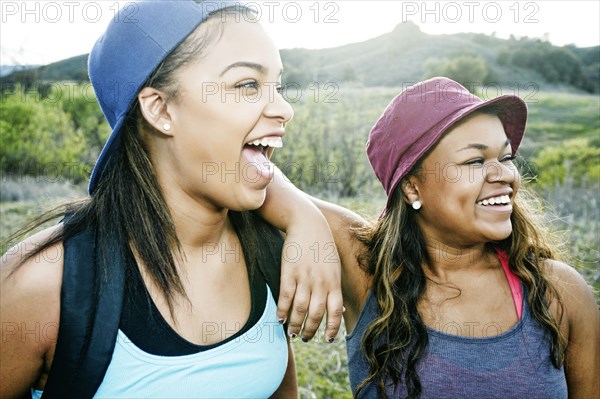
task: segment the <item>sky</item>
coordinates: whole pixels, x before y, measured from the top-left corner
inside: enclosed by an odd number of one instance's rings
[[[492,33],[501,38],[507,38],[511,35],[541,38],[559,46],[571,44],[581,47],[600,45],[600,0],[571,1],[563,0],[522,1],[510,0],[486,1],[433,1],[301,0],[297,1],[245,1],[258,12],[260,21],[273,38],[278,48],[327,48],[366,40],[392,31],[397,24],[411,20],[425,32],[431,34],[450,34],[462,32]],[[18,65],[47,64],[78,55],[88,53],[111,19],[115,18],[117,10],[122,9],[124,17],[135,18],[135,6],[129,1],[102,0],[98,1],[68,1],[0,0],[0,64]]]

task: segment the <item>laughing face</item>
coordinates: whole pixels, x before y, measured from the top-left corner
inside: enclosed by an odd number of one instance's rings
[[[202,205],[216,209],[248,210],[260,207],[264,200],[267,186],[273,177],[273,169],[269,159],[274,149],[283,147],[284,125],[293,117],[293,111],[280,93],[282,65],[278,50],[260,25],[241,18],[225,22],[222,36],[195,62],[182,66],[176,73],[179,91],[177,97],[168,103],[167,108],[171,128],[168,135],[162,137],[160,145],[153,145],[154,154],[161,160],[154,162],[159,179],[168,197],[183,195]]]
[[[426,238],[430,238],[449,245],[460,247],[501,240],[507,238],[512,232],[511,216],[513,199],[519,187],[520,176],[513,162],[511,147],[501,122],[497,116],[479,113],[469,117],[446,133],[435,147],[424,160],[419,174],[411,178],[413,183],[417,188],[422,207],[417,213],[417,220]]]

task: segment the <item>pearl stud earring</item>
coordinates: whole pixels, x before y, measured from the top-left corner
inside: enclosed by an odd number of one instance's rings
[[[163,129],[168,132],[169,131],[171,130],[171,125],[167,123],[166,122],[163,126]]]
[[[412,207],[414,210],[418,210],[422,207],[422,203],[418,200],[417,200],[412,203]]]

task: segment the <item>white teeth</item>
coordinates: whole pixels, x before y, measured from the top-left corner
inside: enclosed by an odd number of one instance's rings
[[[484,205],[482,206],[493,205],[506,204],[510,203],[510,199],[509,195],[501,195],[503,196],[494,197],[482,200],[477,202],[478,205]]]
[[[267,139],[267,143],[266,145],[273,148],[282,148],[283,146],[283,141],[281,137],[272,137]]]
[[[273,137],[265,137],[261,139],[257,139],[247,144],[257,146],[262,146],[276,148],[282,148],[283,146],[283,142],[281,137],[275,136],[271,136]]]

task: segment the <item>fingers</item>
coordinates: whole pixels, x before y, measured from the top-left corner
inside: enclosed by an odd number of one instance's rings
[[[333,291],[328,294],[312,293],[301,294],[297,293],[294,301],[292,314],[288,326],[288,334],[292,339],[300,336],[303,342],[307,342],[313,339],[318,331],[326,312],[327,313],[325,334],[323,340],[330,343],[333,342],[339,331],[342,319],[343,311],[343,303],[341,291]]]
[[[332,342],[339,331],[342,317],[341,275],[339,256],[333,242],[318,248],[314,242],[298,246],[296,257],[290,258],[285,249],[282,256],[280,290],[278,302],[277,317],[279,322],[287,322],[287,328],[288,336],[292,339],[299,337],[305,342],[314,338],[327,312],[327,326],[320,331],[325,334],[321,339],[326,342]],[[286,238],[286,243],[293,238],[291,232]],[[307,246],[311,251],[305,251],[303,256],[301,250]],[[302,242],[303,236],[297,239]]]
[[[330,292],[327,298],[327,316],[325,336],[325,340],[330,343],[333,342],[339,331],[342,319],[344,309],[343,308],[343,300],[341,290]]]
[[[288,334],[292,339],[297,337],[300,333],[302,328],[303,323],[309,308],[311,293],[307,289],[303,289],[299,286],[296,291],[293,300],[293,305],[291,308],[291,313],[289,317],[288,326]]]
[[[311,292],[310,304],[308,309],[308,313],[304,322],[304,327],[301,334],[302,341],[306,342],[312,339],[316,333],[320,325],[326,310],[326,306],[327,294]]]
[[[294,300],[294,296],[296,291],[296,285],[294,281],[287,280],[282,278],[280,282],[280,292],[278,300],[277,311],[277,317],[280,324],[284,324],[287,320],[287,317],[290,312],[291,307]]]

